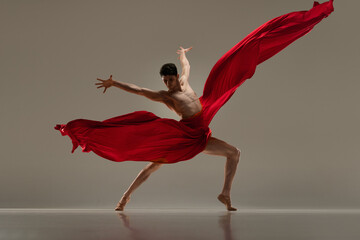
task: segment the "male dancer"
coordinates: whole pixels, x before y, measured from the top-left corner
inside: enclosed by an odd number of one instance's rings
[[[211,137],[210,122],[217,112],[231,97],[242,83],[253,76],[257,65],[265,61],[299,38],[311,31],[315,25],[332,13],[333,9],[333,0],[321,4],[314,2],[313,8],[307,11],[300,11],[288,13],[272,19],[257,28],[223,55],[216,63],[211,70],[205,84],[202,97],[198,98],[188,83],[190,65],[185,55],[191,48],[185,49],[181,47],[177,52],[182,66],[181,78],[173,64],[165,64],[161,69],[160,74],[169,91],[153,91],[130,84],[114,81],[111,76],[106,80],[99,79],[99,88],[104,87],[104,93],[111,85],[133,93],[144,96],[152,100],[162,102],[182,117],[180,121],[171,119],[161,118],[147,111],[138,111],[100,121],[84,119],[76,119],[64,124],[56,124],[55,129],[60,131],[63,136],[67,135],[71,138],[73,145],[72,153],[80,145],[85,153],[91,151],[102,157],[115,162],[128,161],[146,161],[151,162],[139,174],[118,203],[116,210],[123,210],[133,191],[164,163],[170,164],[191,159],[201,152],[214,155],[226,156],[227,160],[225,167],[225,180],[223,189],[218,198],[230,212],[237,209],[231,206],[230,195],[231,186],[240,156],[240,150],[218,139]]]
[[[182,69],[181,77],[179,77],[175,64],[164,64],[160,70],[160,74],[164,83],[167,87],[169,91],[155,91],[148,89],[139,87],[133,84],[125,83],[112,80],[112,74],[108,80],[96,79],[102,82],[94,85],[101,85],[97,88],[104,88],[103,94],[110,86],[115,86],[123,90],[149,98],[151,100],[163,103],[176,113],[183,119],[189,118],[199,113],[202,109],[199,99],[189,83],[190,65],[185,53],[193,48],[181,48],[177,51],[180,61]],[[230,193],[232,183],[240,156],[240,150],[237,148],[225,142],[214,137],[210,137],[203,152],[207,154],[223,156],[227,158],[225,166],[225,181],[222,191],[218,196],[218,200],[225,204],[229,211],[233,211],[238,210],[231,206]],[[137,188],[155,171],[161,167],[162,163],[151,162],[147,165],[138,175],[124,194],[115,209],[122,211],[129,200],[132,193]]]

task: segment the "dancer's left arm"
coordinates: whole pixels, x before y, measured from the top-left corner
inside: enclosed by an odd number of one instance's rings
[[[185,48],[181,47],[179,48],[181,49],[177,50],[177,54],[179,54],[180,64],[181,62],[182,71],[181,76],[179,80],[182,87],[186,88],[189,86],[188,82],[190,71],[190,65],[185,53],[192,49],[192,47],[184,49]]]

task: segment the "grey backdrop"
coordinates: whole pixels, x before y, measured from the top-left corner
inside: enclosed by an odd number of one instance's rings
[[[224,53],[254,29],[268,20],[288,12],[311,9],[313,1],[306,0],[180,1],[8,1],[0,0],[1,134],[0,208],[113,208],[135,176],[148,163],[144,162],[111,162],[92,153],[82,153],[80,147],[71,155],[71,140],[53,129],[55,125],[79,118],[101,120],[138,110],[152,111],[160,117],[179,118],[165,106],[111,87],[105,94],[94,85],[97,77],[107,79],[111,73],[114,79],[132,83],[156,90],[165,89],[157,72],[163,63],[174,62],[179,66],[176,51],[180,45],[194,48],[187,55],[192,67],[190,81],[195,91],[201,96],[203,86],[210,69]],[[358,12],[360,2],[354,0],[334,1],[335,11],[314,28],[312,32],[297,41],[280,53],[259,66],[253,78],[245,82],[215,117],[210,126],[215,137],[222,139],[242,150],[241,160],[233,183],[232,196],[234,205],[241,208],[360,208],[359,118],[359,80],[358,76],[359,50]],[[223,185],[224,158],[200,154],[191,160],[171,165],[165,165],[151,176],[148,181],[135,192],[128,207],[223,208],[216,198]]]

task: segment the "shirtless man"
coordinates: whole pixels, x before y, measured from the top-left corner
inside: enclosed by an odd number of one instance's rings
[[[188,118],[201,111],[202,107],[198,97],[194,91],[190,86],[188,81],[190,70],[190,66],[185,53],[193,48],[185,49],[181,47],[177,50],[182,68],[182,72],[180,77],[174,64],[164,64],[160,70],[160,74],[164,83],[167,87],[169,91],[153,91],[149,89],[139,87],[133,84],[125,83],[113,80],[111,75],[109,79],[105,80],[97,78],[102,83],[95,83],[99,88],[104,87],[103,94],[110,86],[115,86],[128,92],[147,97],[151,100],[164,103],[166,105],[183,119]],[[227,158],[225,166],[225,179],[222,191],[218,196],[218,200],[224,204],[230,212],[238,210],[231,206],[230,193],[232,183],[240,157],[240,150],[217,138],[210,137],[203,152],[207,154],[223,156]],[[122,211],[129,200],[132,193],[137,188],[155,171],[161,167],[162,163],[151,162],[140,172],[121,198],[115,209]]]

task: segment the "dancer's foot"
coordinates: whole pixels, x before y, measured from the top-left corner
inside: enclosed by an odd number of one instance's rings
[[[230,197],[222,194],[219,194],[217,198],[218,198],[218,200],[224,204],[225,205],[226,205],[228,211],[236,211],[237,209],[231,206],[231,202]]]
[[[125,206],[130,199],[130,197],[124,197],[124,195],[118,203],[115,209],[117,211],[123,211]]]

